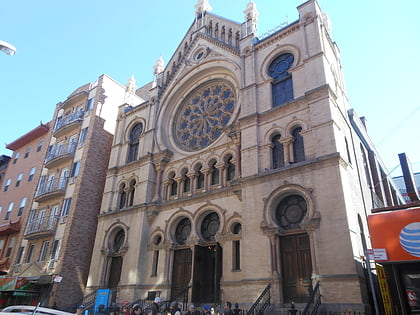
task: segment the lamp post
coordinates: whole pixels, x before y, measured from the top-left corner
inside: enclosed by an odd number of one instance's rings
[[[12,45],[4,41],[0,40],[0,50],[4,52],[9,55],[14,55],[16,52],[16,48]]]

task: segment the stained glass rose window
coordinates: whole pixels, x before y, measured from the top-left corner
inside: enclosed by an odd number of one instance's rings
[[[234,110],[235,99],[235,95],[232,88],[227,82],[220,80],[214,80],[201,85],[187,96],[178,109],[175,117],[174,126],[174,133],[177,144],[185,150],[190,151],[196,151],[205,148],[221,136],[223,129],[229,122]]]

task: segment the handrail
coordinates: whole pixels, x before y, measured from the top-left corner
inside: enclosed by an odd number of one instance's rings
[[[253,315],[255,312],[256,308],[260,305],[261,305],[258,311],[258,314],[262,314],[266,308],[270,305],[271,294],[270,293],[271,283],[269,283],[265,289],[262,292],[255,302],[247,312],[246,315]],[[265,296],[266,298],[263,303],[260,304],[260,302]],[[267,293],[269,295],[266,297]]]
[[[321,304],[321,296],[319,291],[320,285],[320,281],[317,281],[309,300],[306,305],[301,315],[313,314],[317,314],[318,309]],[[313,307],[311,311],[310,310],[312,304],[313,306]]]

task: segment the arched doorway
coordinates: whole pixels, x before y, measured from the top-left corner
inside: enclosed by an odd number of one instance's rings
[[[216,242],[215,235],[219,231],[220,223],[220,218],[216,212],[210,212],[203,218],[200,229],[201,243],[200,245],[196,245],[194,251],[194,267],[193,284],[192,301],[196,303],[207,302],[218,302],[220,299],[220,279],[222,275],[222,247]]]
[[[284,303],[296,302],[300,303],[308,301],[312,292],[312,283],[311,279],[312,273],[312,265],[309,235],[301,229],[301,224],[307,213],[307,205],[306,200],[301,196],[296,194],[292,194],[286,196],[279,201],[275,213],[276,220],[281,230],[279,244],[279,250],[281,266],[283,299]]]

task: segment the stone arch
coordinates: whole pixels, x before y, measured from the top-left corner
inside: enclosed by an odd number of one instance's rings
[[[264,221],[267,226],[273,228],[278,228],[277,221],[275,217],[275,211],[277,207],[281,200],[288,196],[295,195],[301,196],[306,202],[307,206],[307,211],[305,216],[302,221],[303,225],[310,223],[314,220],[319,218],[319,214],[315,210],[314,205],[314,201],[312,195],[311,190],[295,184],[285,184],[272,192],[264,202]]]
[[[281,45],[274,50],[266,56],[266,57],[262,63],[260,69],[260,74],[264,81],[270,81],[273,79],[269,76],[268,71],[268,69],[270,65],[275,59],[277,57],[281,55],[286,53],[290,53],[294,55],[294,60],[291,66],[289,71],[293,71],[293,67],[294,68],[300,63],[301,55],[300,50],[297,46],[288,44],[289,45]]]
[[[192,216],[190,212],[186,211],[187,210],[180,209],[180,210],[176,212],[168,219],[165,232],[164,232],[166,240],[170,240],[170,242],[176,246],[179,245],[187,245],[185,244],[179,244],[176,239],[176,234],[178,226],[182,221],[182,220],[187,219],[189,220],[191,229],[185,241],[187,242],[193,238],[194,234],[194,221]]]

